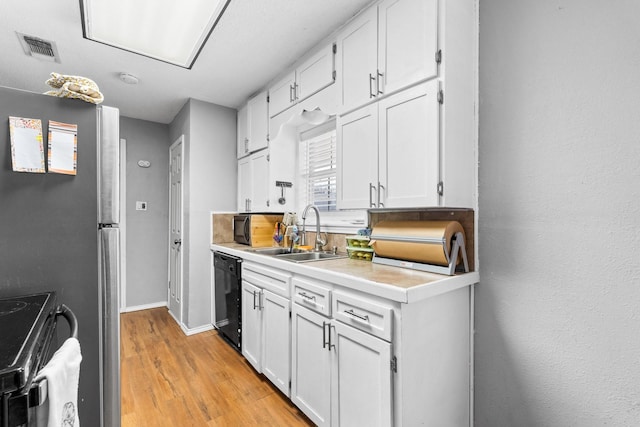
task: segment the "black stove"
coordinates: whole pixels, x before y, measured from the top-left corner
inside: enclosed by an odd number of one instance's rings
[[[54,291],[45,293],[0,299],[0,426],[22,425],[28,421],[29,393],[34,376],[43,365],[51,358],[51,342],[54,334],[56,323],[56,295]]]

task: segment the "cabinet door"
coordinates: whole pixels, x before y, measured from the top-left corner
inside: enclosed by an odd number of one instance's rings
[[[295,87],[295,72],[291,72],[281,80],[269,88],[269,116],[273,117],[291,106],[295,101],[295,96],[294,91]]]
[[[380,207],[399,207],[438,206],[439,158],[439,111],[440,105],[437,100],[438,82],[433,80],[383,99],[379,103],[379,145]]]
[[[438,19],[437,0],[384,0],[378,7],[379,16],[378,37],[378,69],[380,73],[380,91],[388,94],[419,81],[437,77],[437,64],[435,56],[438,48],[437,41],[437,25]]]
[[[377,104],[371,104],[347,115],[339,117],[337,123],[338,177],[337,184],[338,198],[337,203],[339,209],[367,208],[374,207],[377,199],[378,129]]]
[[[249,157],[246,157],[238,160],[238,193],[237,208],[239,212],[245,212],[250,211],[249,201],[251,197],[252,174],[251,167],[251,162]]]
[[[243,157],[249,153],[248,146],[248,135],[247,131],[248,121],[248,108],[246,104],[237,112],[237,158]]]
[[[325,343],[327,339],[325,325],[329,320],[325,317],[293,303],[292,312],[292,340],[291,373],[292,377],[291,398],[292,402],[318,426],[329,426],[331,421],[331,354]]]
[[[259,373],[262,373],[261,366],[262,338],[261,315],[262,294],[261,289],[243,280],[242,285],[242,354]]]
[[[248,108],[248,127],[249,131],[248,136],[248,146],[249,152],[253,152],[259,150],[268,146],[268,124],[269,116],[268,109],[267,92],[265,91],[250,99],[247,104]]]
[[[334,361],[332,365],[332,387],[333,425],[352,426],[356,425],[369,426],[392,426],[392,375],[390,367],[391,355],[391,344],[373,336],[333,320],[331,325],[334,332],[332,336],[332,342],[335,346]]]
[[[264,150],[257,153],[255,153],[250,157],[251,161],[252,177],[251,188],[251,210],[254,212],[268,211],[270,206],[269,197],[269,155],[268,150]]]
[[[290,376],[290,301],[287,299],[263,289],[262,326],[263,343],[262,350],[262,372],[280,391],[288,397],[290,396],[289,384]]]
[[[364,104],[377,95],[376,85],[377,71],[377,9],[372,7],[346,26],[337,37],[337,45],[336,64],[340,111],[345,112]]]
[[[296,69],[296,97],[297,101],[301,101],[326,87],[334,82],[334,62],[333,45],[330,44],[303,63]]]

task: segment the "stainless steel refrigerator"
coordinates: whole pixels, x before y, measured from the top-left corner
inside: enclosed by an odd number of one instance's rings
[[[0,297],[9,297],[45,291],[57,291],[58,303],[64,303],[76,313],[79,328],[78,333],[83,357],[78,394],[78,416],[83,426],[120,426],[119,231],[119,112],[116,108],[100,107],[77,100],[63,99],[0,87]],[[77,172],[76,176],[51,173],[38,174],[12,171],[9,126],[9,116],[41,119],[45,139],[49,120],[77,125]],[[69,335],[62,321],[58,335],[60,343]]]

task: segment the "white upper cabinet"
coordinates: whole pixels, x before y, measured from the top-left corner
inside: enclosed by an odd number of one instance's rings
[[[415,83],[437,76],[437,25],[438,19],[437,0],[388,0],[382,2],[376,7],[370,8],[345,27],[337,37],[337,49],[336,66],[340,97],[340,112],[347,112],[378,98],[409,86]]]
[[[238,112],[237,127],[237,155],[239,159],[251,153],[267,147],[268,145],[268,126],[269,122],[268,103],[268,96],[267,91],[264,91],[249,99],[246,105],[241,108]]]
[[[268,94],[266,90],[248,100],[248,106],[249,152],[254,152],[267,147],[269,139],[268,130]]]
[[[383,99],[379,102],[365,106],[353,112],[339,117],[337,122],[338,152],[338,208],[343,209],[358,209],[392,207],[438,206],[438,185],[440,173],[439,164],[439,123],[438,80],[432,80]]]
[[[436,56],[438,48],[437,37],[438,7],[437,0],[386,0],[378,5],[378,53],[379,91],[387,95],[408,86],[416,82],[436,77],[438,73]]]
[[[339,104],[342,111],[347,111],[362,105],[377,96],[377,89],[375,85],[377,77],[377,9],[374,7],[369,9],[359,16],[345,28],[337,37],[337,49],[336,62],[337,80],[339,87]]]
[[[337,123],[337,146],[338,154],[337,198],[338,208],[343,209],[374,208],[377,202],[378,170],[378,113],[376,104],[371,104],[344,116],[339,117]]]
[[[334,45],[330,44],[316,53],[296,68],[296,100],[301,101],[321,90],[334,82]]]
[[[329,44],[304,61],[292,71],[276,83],[269,88],[270,102],[269,116],[273,117],[300,101],[305,99],[326,87],[334,82],[334,44]]]
[[[382,99],[378,104],[379,116],[379,129],[378,170],[379,176],[378,207],[438,206],[439,160],[439,121],[438,82],[433,80]]]
[[[295,103],[294,89],[295,85],[295,70],[289,73],[282,79],[269,88],[269,102],[270,106],[269,115],[272,117],[283,111],[291,106]]]
[[[269,199],[269,150],[262,150],[238,160],[238,203],[237,208],[239,212],[260,212],[267,211],[270,204]]]
[[[238,159],[245,156],[248,152],[248,107],[246,103],[238,112],[237,117],[237,157]]]

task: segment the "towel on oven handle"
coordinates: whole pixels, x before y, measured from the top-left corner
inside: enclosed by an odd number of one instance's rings
[[[79,341],[73,337],[67,339],[60,348],[56,351],[51,359],[37,374],[36,381],[46,378],[48,385],[48,395],[46,400],[42,405],[37,407],[38,426],[57,427],[79,427],[79,422],[77,404],[80,365],[82,358]]]

